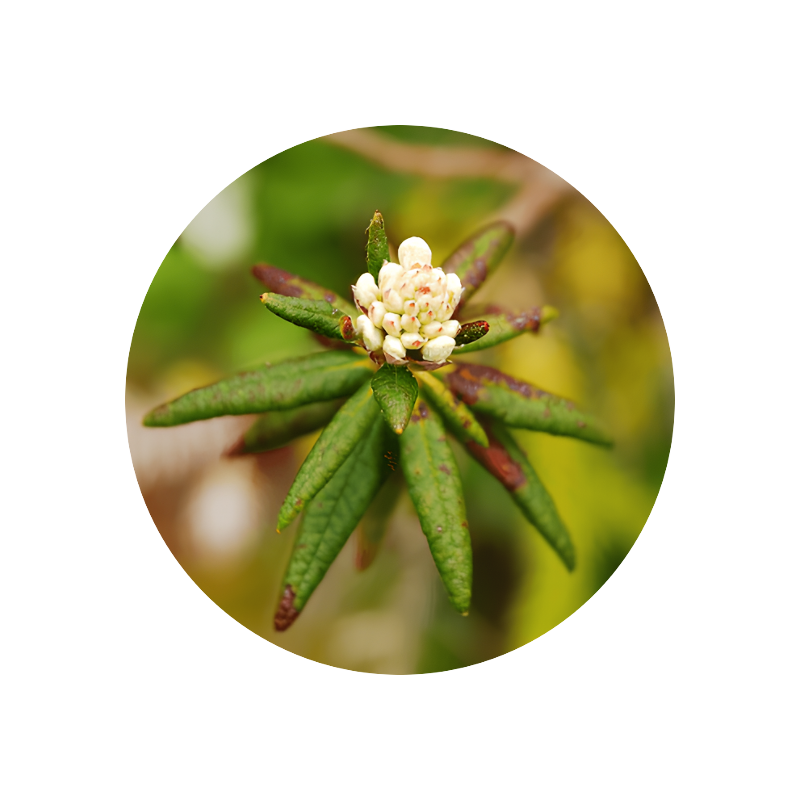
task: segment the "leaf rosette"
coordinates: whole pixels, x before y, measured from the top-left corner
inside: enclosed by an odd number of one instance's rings
[[[438,267],[433,266],[431,249],[419,236],[404,240],[398,248],[398,262],[392,262],[384,219],[376,210],[367,230],[366,271],[354,282],[352,301],[307,279],[274,266],[258,264],[251,271],[267,290],[259,297],[268,312],[312,332],[328,350],[237,375],[187,393],[150,411],[143,423],[151,427],[173,426],[224,415],[259,414],[254,424],[228,452],[228,456],[244,456],[284,446],[299,436],[322,430],[301,467],[277,516],[278,532],[302,517],[277,601],[275,628],[284,631],[296,620],[350,535],[358,529],[357,566],[363,570],[374,560],[397,497],[400,480],[404,480],[447,595],[458,612],[468,614],[472,588],[472,548],[461,480],[451,441],[456,440],[501,486],[570,571],[576,566],[576,550],[554,502],[510,429],[519,428],[606,446],[612,442],[600,422],[568,401],[491,367],[470,363],[453,364],[452,358],[499,345],[523,334],[535,334],[559,315],[553,307],[512,310],[491,306],[478,319],[470,319],[468,301],[499,265],[514,241],[514,231],[506,221],[490,224],[463,243]]]

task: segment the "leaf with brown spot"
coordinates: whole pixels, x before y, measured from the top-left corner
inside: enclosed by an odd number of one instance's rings
[[[461,347],[474,342],[482,338],[489,332],[490,324],[484,320],[469,322],[462,324],[458,333],[455,338],[456,347]]]
[[[225,415],[237,415],[291,409],[311,403],[350,395],[373,375],[371,363],[367,358],[351,351],[332,351],[313,354],[246,372],[191,391],[152,410],[144,419],[143,424],[152,427],[172,426]]]
[[[319,300],[327,302],[344,313],[354,318],[359,313],[353,303],[334,292],[312,281],[276,267],[264,264],[258,264],[252,267],[252,274],[271,292],[290,297],[311,300]]]
[[[492,312],[485,315],[484,324],[488,324],[488,329],[485,335],[472,341],[461,344],[457,341],[457,345],[452,354],[454,356],[486,349],[501,344],[526,332],[538,332],[543,324],[557,317],[557,311],[548,305],[541,309],[536,307],[520,312],[503,311],[495,307],[490,307]]]
[[[261,302],[273,313],[285,320],[323,336],[355,343],[359,337],[353,326],[352,317],[324,300],[310,300],[266,292],[261,295]]]
[[[284,595],[275,618],[276,630],[286,630],[303,608],[377,494],[383,483],[392,474],[384,454],[393,447],[393,436],[379,420],[373,416],[372,423],[347,458],[324,486],[308,504],[292,554],[283,579]]]
[[[441,379],[428,373],[420,373],[418,376],[426,401],[436,409],[442,417],[450,431],[462,442],[473,441],[483,446],[488,446],[488,439],[480,424],[468,406],[451,392]]]
[[[379,416],[379,408],[373,397],[370,383],[365,383],[342,407],[323,431],[300,468],[279,513],[277,527],[278,531],[285,529],[328,482],[347,459]]]
[[[558,555],[570,571],[575,567],[575,550],[568,532],[558,513],[555,504],[522,450],[507,429],[499,421],[483,419],[484,427],[489,436],[489,446],[485,448],[470,441],[466,446],[473,457],[504,486],[530,523],[534,525]]]
[[[277,611],[274,618],[274,626],[275,630],[281,632],[287,630],[293,623],[296,619],[299,613],[294,607],[294,602],[295,594],[292,585],[286,585]]]
[[[492,367],[469,364],[459,364],[454,371],[445,376],[444,380],[454,394],[461,398],[475,411],[483,413],[503,422],[509,426],[544,432],[554,435],[567,436],[602,445],[611,445],[611,439],[594,417],[576,408],[573,402],[546,392],[526,382],[507,375]]]
[[[499,265],[513,243],[515,234],[513,226],[503,221],[498,221],[483,228],[459,246],[442,264],[443,271],[456,273],[460,278],[463,290],[460,302],[454,313],[454,318],[458,318],[458,313],[467,301]]]

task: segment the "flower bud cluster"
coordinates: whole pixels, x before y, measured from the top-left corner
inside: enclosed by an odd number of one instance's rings
[[[407,363],[407,350],[420,350],[423,361],[443,363],[453,350],[460,327],[459,322],[451,318],[462,294],[462,287],[458,276],[431,266],[431,250],[420,237],[412,237],[401,244],[398,250],[399,264],[385,262],[380,271],[377,284],[370,273],[363,273],[352,288],[356,303],[364,313],[356,319],[356,328],[370,352],[381,351],[390,363]]]

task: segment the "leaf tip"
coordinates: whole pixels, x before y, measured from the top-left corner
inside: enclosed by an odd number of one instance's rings
[[[610,437],[606,431],[601,429],[602,430],[597,431],[595,436],[586,440],[591,443],[611,450],[615,445],[614,440]]]
[[[274,618],[274,627],[276,631],[282,632],[288,629],[298,617],[300,612],[294,607],[295,593],[291,585],[287,584]]]
[[[153,409],[144,416],[142,420],[142,425],[146,427],[164,427],[164,423],[163,420],[166,415],[166,407],[164,404]]]
[[[244,436],[241,436],[238,440],[225,451],[223,455],[227,458],[232,458],[244,455],[246,452],[246,444]]]
[[[356,551],[355,560],[355,569],[360,572],[365,570],[373,563],[377,548],[374,545],[359,543],[359,547]]]
[[[540,325],[543,325],[559,318],[560,312],[554,307],[546,305],[542,309],[540,319]]]
[[[269,301],[270,297],[270,292],[266,292],[260,295],[260,301],[264,304],[265,304]]]
[[[473,440],[480,446],[485,449],[489,448],[490,444],[488,437],[482,427],[474,430],[470,431],[472,435]]]
[[[288,513],[284,507],[279,514],[276,526],[276,531],[280,534],[295,518],[296,514],[292,513],[292,509],[290,508]]]

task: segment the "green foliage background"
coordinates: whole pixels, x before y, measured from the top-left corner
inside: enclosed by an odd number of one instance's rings
[[[572,398],[602,419],[617,441],[610,452],[575,440],[519,431],[519,439],[555,501],[575,542],[579,566],[570,575],[496,482],[454,445],[462,472],[474,550],[474,595],[469,618],[458,616],[447,601],[407,496],[400,500],[383,547],[367,571],[354,570],[352,546],[347,545],[292,630],[277,635],[271,623],[296,524],[278,537],[274,528],[278,505],[314,437],[305,437],[298,446],[249,458],[246,480],[264,504],[247,537],[231,553],[203,547],[182,512],[202,488],[203,467],[151,481],[143,480],[150,463],[134,461],[148,507],[167,545],[198,586],[225,611],[259,635],[305,657],[348,669],[394,673],[425,672],[458,668],[501,655],[538,637],[569,616],[597,591],[622,562],[645,524],[663,479],[671,442],[674,398],[670,353],[660,312],[642,271],[614,228],[576,191],[559,202],[514,246],[498,272],[475,297],[519,308],[548,303],[560,309],[561,317],[538,334],[526,334],[491,351],[464,356],[463,361],[489,363],[552,392]],[[391,245],[416,234],[431,244],[435,267],[466,237],[492,218],[515,193],[513,184],[481,178],[434,178],[390,171],[323,138],[297,146],[255,167],[224,190],[176,241],[159,269],[145,298],[132,340],[128,374],[128,405],[132,444],[143,410],[189,389],[255,365],[321,349],[309,333],[266,312],[257,298],[262,290],[248,270],[259,260],[295,272],[348,296],[350,283],[364,270],[364,229],[376,207],[384,214]],[[379,131],[395,140],[443,147],[504,148],[467,135],[436,129],[394,126]],[[201,436],[203,422],[187,426]]]

